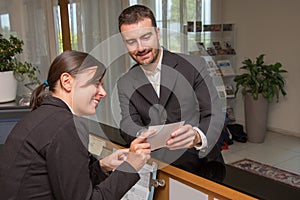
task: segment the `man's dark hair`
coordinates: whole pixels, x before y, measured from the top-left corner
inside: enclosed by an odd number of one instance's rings
[[[119,21],[119,30],[121,33],[121,26],[124,24],[133,24],[138,22],[144,19],[145,18],[150,18],[152,23],[153,27],[157,27],[156,20],[154,15],[152,11],[148,7],[141,5],[133,5],[123,10],[118,19]]]

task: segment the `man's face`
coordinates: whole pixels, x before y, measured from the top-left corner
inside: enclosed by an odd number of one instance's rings
[[[121,27],[121,33],[125,44],[128,50],[130,55],[135,61],[141,65],[147,65],[158,62],[158,57],[160,48],[159,41],[159,37],[160,37],[158,28],[152,26],[152,22],[149,18],[145,18],[145,19],[133,24],[123,24]]]

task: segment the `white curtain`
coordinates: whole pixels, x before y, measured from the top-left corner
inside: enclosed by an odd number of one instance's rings
[[[117,80],[130,66],[129,58],[120,36],[118,28],[118,17],[122,10],[129,5],[127,1],[95,0],[69,0],[69,18],[70,24],[72,49],[83,51],[90,53],[104,63],[107,67],[107,71],[104,80],[104,87],[107,92],[107,97],[102,100],[98,108],[97,115],[94,120],[99,121],[114,127],[119,127],[119,108],[118,101],[115,101],[117,97],[116,92],[116,84]]]
[[[0,32],[6,32],[6,35],[11,34],[16,36],[24,41],[23,52],[21,59],[32,63],[38,66],[41,72],[38,76],[40,80],[45,80],[50,63],[57,53],[56,52],[55,32],[54,30],[53,11],[54,1],[44,0],[0,0],[0,14],[9,16],[7,20],[2,20],[2,25],[5,23],[6,27],[0,25]],[[29,91],[24,86],[25,82],[20,82],[18,86],[18,96],[21,96]]]

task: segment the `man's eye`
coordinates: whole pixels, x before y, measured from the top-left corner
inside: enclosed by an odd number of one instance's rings
[[[146,35],[145,35],[140,39],[145,40],[149,40],[151,38],[152,34],[148,34]]]
[[[129,45],[132,45],[137,41],[133,40],[128,40],[125,42]]]

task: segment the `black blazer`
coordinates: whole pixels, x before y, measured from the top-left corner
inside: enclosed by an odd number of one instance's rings
[[[163,53],[161,73],[161,78],[160,99],[158,96],[139,65],[135,65],[124,75],[118,81],[118,91],[121,109],[122,118],[120,123],[121,133],[124,138],[127,142],[131,142],[138,131],[151,125],[155,125],[182,121],[193,126],[199,127],[208,138],[208,148],[206,152],[199,152],[192,148],[187,151],[192,154],[196,155],[195,162],[200,158],[204,158],[214,148],[223,127],[225,114],[223,113],[221,103],[214,85],[207,69],[207,65],[204,59],[199,56],[190,56],[181,54],[177,54],[164,50]],[[174,154],[181,155],[187,150],[179,150]],[[160,158],[164,153],[165,157],[173,157],[166,153],[159,152]],[[169,163],[177,159],[175,155],[171,160],[167,159]],[[220,156],[220,150],[213,155]],[[197,163],[191,163],[182,165],[192,165]],[[187,166],[189,169],[191,166]]]
[[[16,125],[10,134],[5,144],[1,149],[0,154],[0,184],[1,192],[0,199],[64,199],[80,200],[87,199],[119,199],[139,180],[139,176],[131,165],[126,162],[120,165],[118,169],[108,176],[102,171],[98,161],[91,156],[87,150],[88,140],[88,130],[82,119],[72,115],[67,105],[58,98],[48,97],[39,108],[31,112]]]

